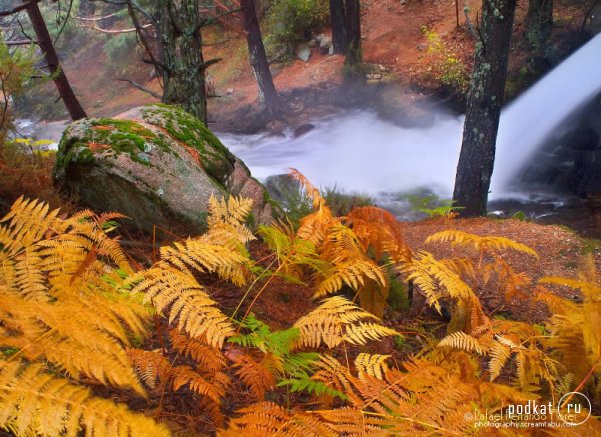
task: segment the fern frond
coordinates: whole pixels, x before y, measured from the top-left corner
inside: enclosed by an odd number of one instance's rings
[[[237,369],[236,374],[246,386],[250,388],[252,395],[258,400],[263,400],[267,392],[274,389],[276,384],[276,381],[273,375],[266,367],[261,364],[256,362],[254,359],[240,351],[236,351],[236,353],[231,353],[229,356]]]
[[[145,293],[145,301],[152,303],[160,314],[169,309],[169,324],[178,319],[178,328],[193,337],[205,336],[209,345],[220,348],[227,337],[234,334],[235,330],[230,321],[216,306],[216,302],[209,297],[193,276],[172,268],[165,268],[153,267],[144,273],[144,279],[134,287],[134,292]]]
[[[426,239],[426,243],[445,243],[450,242],[453,246],[457,246],[469,248],[478,252],[482,251],[487,252],[498,252],[511,250],[527,254],[536,258],[538,258],[537,252],[525,245],[504,237],[490,236],[480,236],[457,230],[444,230],[431,235]]]
[[[510,359],[511,355],[511,349],[503,343],[499,342],[494,342],[489,351],[490,359],[488,366],[488,368],[490,375],[490,380],[493,381],[498,377],[506,363]]]
[[[160,267],[169,265],[191,275],[193,271],[213,273],[220,268],[224,268],[228,266],[245,263],[248,258],[233,250],[225,246],[206,242],[201,238],[189,239],[184,244],[176,242],[170,247],[162,247],[160,251],[161,257]]]
[[[435,259],[433,255],[425,251],[420,251],[410,263],[400,269],[409,276],[405,279],[413,281],[425,295],[429,305],[434,306],[439,313],[441,310],[439,300],[447,296],[453,298],[463,300],[469,300],[473,297],[473,292],[469,286],[464,282],[458,274],[450,269],[447,265]]]
[[[363,310],[345,298],[338,296],[334,296],[323,301],[320,306],[297,321],[293,326],[299,329],[301,334],[299,342],[302,346],[319,347],[323,344],[331,348],[335,347],[343,342],[354,344],[365,344],[369,340],[377,340],[390,335],[399,335],[396,331],[374,322],[364,322],[364,320],[379,320],[375,316]]]
[[[0,228],[0,260],[4,260],[7,257],[14,256],[23,249],[29,247],[44,238],[45,234],[49,232],[55,233],[60,232],[63,228],[62,220],[58,219],[59,210],[57,209],[50,211],[49,207],[46,203],[36,200],[25,199],[22,195],[11,207],[10,211],[0,221],[0,223],[4,223]]]
[[[362,373],[364,373],[382,380],[389,369],[388,365],[386,364],[386,360],[392,356],[390,355],[384,355],[363,353],[359,353],[354,363],[360,377]]]
[[[169,436],[170,434],[166,427],[157,424],[151,419],[143,415],[130,412],[124,405],[118,405],[111,401],[93,396],[91,390],[71,383],[67,380],[55,377],[44,372],[44,366],[40,364],[33,364],[26,367],[15,361],[10,363],[4,362],[0,367],[0,427],[4,427],[9,423],[17,435],[63,435],[76,436],[81,426],[87,435],[140,436]]]
[[[220,430],[217,436],[224,437],[236,437],[242,435],[256,437],[283,435],[293,437],[336,437],[337,435],[328,425],[319,420],[318,416],[305,413],[292,413],[277,404],[270,402],[262,402],[237,411],[243,416],[237,418],[231,419],[227,430]]]
[[[352,229],[361,243],[362,249],[366,254],[370,249],[374,251],[376,260],[380,260],[387,254],[395,263],[404,262],[409,262],[412,256],[412,252],[410,248],[406,243],[404,239],[401,225],[397,219],[389,212],[374,206],[354,207],[346,217],[346,225]]]
[[[482,348],[477,339],[461,331],[458,331],[446,336],[439,342],[438,346],[446,346],[457,349],[462,350],[469,352],[475,351],[480,355],[484,355],[484,352]]]
[[[157,351],[149,351],[137,349],[129,349],[127,352],[131,362],[140,377],[147,386],[154,390],[158,387],[164,387],[171,375],[172,365],[163,354]]]
[[[207,234],[206,238],[215,244],[223,244],[230,248],[233,248],[255,239],[255,237],[245,224],[247,218],[252,210],[253,200],[248,198],[237,198],[234,196],[229,196],[227,200],[221,199],[211,196],[209,202],[207,222],[209,230]]]
[[[316,211],[302,218],[296,235],[299,239],[307,241],[317,246],[321,244],[326,239],[329,230],[331,226],[340,222],[335,218],[334,218],[329,207],[325,205],[320,205]]]
[[[583,281],[559,277],[544,277],[539,279],[539,283],[546,284],[556,285],[561,286],[565,286],[577,290],[581,291],[585,297],[593,300],[597,300],[601,299],[601,286],[594,283]]]
[[[323,281],[319,284],[313,297],[318,298],[337,292],[346,284],[354,290],[357,290],[365,284],[367,279],[370,279],[382,287],[386,285],[386,280],[381,268],[372,261],[368,259],[355,259],[342,262],[336,265],[330,275]]]
[[[225,394],[227,385],[229,384],[229,378],[217,378],[211,381],[206,378],[188,366],[181,365],[173,368],[171,372],[173,389],[175,391],[186,385],[188,386],[190,390],[200,395],[207,397],[217,404],[221,404],[221,399]]]
[[[313,204],[313,208],[317,208],[325,205],[325,200],[322,196],[318,188],[312,185],[308,178],[307,178],[301,173],[297,170],[293,168],[289,168],[289,173],[293,178],[297,180],[306,193],[308,198],[312,200]]]
[[[314,297],[321,297],[336,292],[345,284],[356,291],[370,279],[383,288],[387,285],[387,280],[381,268],[366,256],[357,237],[351,229],[341,224],[335,224],[329,231],[328,237],[323,247],[323,258],[332,263],[333,267],[327,274],[326,278],[319,284]]]
[[[176,329],[170,329],[169,336],[173,349],[183,356],[187,356],[193,359],[199,368],[206,372],[212,373],[222,371],[227,365],[226,359],[220,350],[208,345],[205,338],[191,338]]]

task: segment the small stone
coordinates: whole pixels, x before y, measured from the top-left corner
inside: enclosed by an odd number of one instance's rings
[[[330,47],[328,51],[328,55],[330,56],[334,55],[334,49],[333,45],[331,46]]]
[[[304,44],[300,46],[299,47],[297,51],[297,57],[304,62],[308,61],[311,55],[311,50],[309,46],[305,44]]]
[[[333,41],[332,43],[332,38],[327,36],[322,36],[322,37],[319,44],[319,48],[321,53],[325,54],[329,52],[330,47],[332,47]]]
[[[234,90],[234,88],[228,88],[226,91],[227,94],[233,94]]]

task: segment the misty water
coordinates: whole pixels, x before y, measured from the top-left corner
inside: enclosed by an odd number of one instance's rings
[[[291,166],[305,174],[316,186],[335,187],[348,193],[357,192],[370,195],[381,206],[391,209],[399,215],[409,219],[410,206],[406,199],[407,194],[425,195],[433,193],[444,199],[450,198],[460,149],[464,117],[440,113],[431,127],[404,128],[379,118],[375,113],[362,110],[351,110],[310,122],[316,127],[300,137],[294,137],[292,131],[285,132],[284,136],[217,134],[223,142],[234,153],[244,160],[256,178],[264,181],[268,176],[286,173]],[[536,218],[552,214],[567,201],[553,194],[532,192],[515,184],[516,174],[525,167],[533,155],[570,115],[577,111],[601,91],[601,62],[597,59],[601,49],[601,33],[562,63],[503,110],[498,135],[496,160],[491,189],[492,208],[505,207],[515,210],[530,210]],[[21,119],[20,128],[38,138],[58,140],[65,122],[33,123]]]
[[[255,176],[262,180],[271,175],[285,173],[289,167],[297,168],[315,184],[322,187],[337,187],[348,192],[359,192],[371,195],[381,205],[402,213],[407,209],[406,195],[413,193],[422,194],[433,193],[442,198],[450,198],[460,149],[464,117],[437,113],[434,125],[426,128],[403,128],[378,118],[374,113],[363,111],[351,111],[328,118],[312,122],[315,129],[296,139],[291,131],[280,137],[261,135],[237,135],[221,134],[220,138],[231,150],[245,161]],[[580,109],[601,91],[601,62],[597,59],[601,49],[601,33],[562,63],[503,110],[499,128],[495,168],[492,181],[490,197],[494,205],[509,205],[508,199],[512,199],[514,208],[543,202],[544,208],[531,208],[535,215],[545,215],[552,209],[564,204],[565,200],[545,192],[532,192],[516,184],[516,176],[528,163],[535,153],[569,116]]]

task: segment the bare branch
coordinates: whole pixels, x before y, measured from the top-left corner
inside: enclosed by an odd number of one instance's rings
[[[119,78],[121,79],[117,79],[117,80],[130,83],[131,85],[140,90],[160,100],[162,99],[162,96],[146,87],[132,80],[124,78]]]
[[[82,25],[78,26],[81,28],[90,29],[100,32],[108,34],[119,34],[136,32],[137,31],[136,27],[124,29],[105,29],[92,25]],[[142,29],[146,29],[152,27],[152,24],[148,24],[141,26]]]
[[[19,46],[24,45],[37,44],[37,41],[31,40],[19,40],[17,41],[7,41],[4,43],[8,46]]]
[[[85,17],[74,17],[77,19],[83,21],[95,21],[93,22],[101,21],[106,19],[111,18],[117,15],[116,13],[114,13],[101,17],[91,17],[93,18]]]

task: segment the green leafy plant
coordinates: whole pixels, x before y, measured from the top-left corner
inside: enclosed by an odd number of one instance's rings
[[[453,206],[453,201],[440,199],[436,194],[433,194],[422,197],[414,195],[406,196],[412,206],[413,210],[425,214],[430,218],[447,217],[461,208],[459,207]]]
[[[329,3],[325,0],[275,0],[270,8],[266,18],[266,36],[265,41],[268,52],[272,57],[288,59],[292,56],[297,43],[309,40],[313,33],[329,22]]]
[[[463,93],[467,92],[469,85],[469,72],[467,67],[457,54],[442,38],[440,34],[423,26],[422,31],[427,40],[428,44],[427,56],[431,59],[432,63],[430,69],[435,78],[445,85],[459,92]]]

